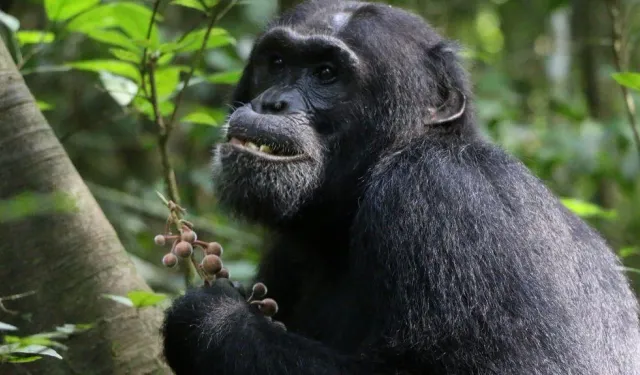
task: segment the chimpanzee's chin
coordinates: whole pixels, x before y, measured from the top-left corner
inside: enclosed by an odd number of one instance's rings
[[[221,205],[232,213],[249,220],[265,223],[271,223],[293,217],[304,203],[310,198],[320,182],[321,168],[317,162],[309,159],[303,159],[292,161],[275,163],[271,160],[258,157],[252,153],[237,151],[225,143],[217,147],[214,154],[212,171],[214,191]]]

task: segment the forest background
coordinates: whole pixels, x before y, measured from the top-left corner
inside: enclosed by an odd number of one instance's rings
[[[197,282],[196,269],[184,261],[175,269],[162,268],[162,256],[170,250],[154,244],[154,236],[164,232],[169,212],[163,198],[179,203],[201,239],[224,245],[224,265],[234,279],[249,283],[258,261],[262,229],[233,219],[217,208],[210,177],[211,152],[228,111],[228,99],[256,36],[273,16],[296,3],[289,0],[144,0],[0,0],[0,121],[0,374],[136,374],[167,373],[159,354],[157,334],[163,308],[190,283]],[[445,35],[460,42],[466,66],[471,70],[482,132],[520,159],[576,212],[599,230],[619,255],[636,290],[640,290],[640,145],[637,108],[640,96],[640,0],[396,0],[387,3],[417,12]]]

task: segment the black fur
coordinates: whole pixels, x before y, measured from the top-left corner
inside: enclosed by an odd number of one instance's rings
[[[308,157],[292,163],[274,163],[219,145],[215,162],[216,184],[221,201],[234,212],[270,227],[272,245],[261,263],[258,280],[264,282],[281,307],[275,318],[284,322],[289,330],[281,330],[247,305],[227,283],[219,282],[209,290],[196,289],[177,299],[167,314],[164,328],[165,356],[177,374],[545,374],[640,375],[640,338],[636,301],[612,251],[598,234],[562,206],[554,196],[525,167],[497,147],[481,139],[475,125],[470,88],[453,46],[417,17],[386,5],[355,2],[311,1],[293,9],[270,25],[269,30],[284,26],[301,35],[332,36],[358,57],[345,64],[348,75],[319,94],[311,83],[293,84],[307,105],[307,113],[257,114],[246,105],[271,85],[285,85],[281,79],[269,81],[258,66],[264,57],[255,52],[237,89],[233,104],[242,108],[230,117],[229,131],[240,135],[267,130]],[[288,44],[290,53],[314,52],[311,41],[302,45]],[[443,124],[436,121],[462,110],[462,114]]]

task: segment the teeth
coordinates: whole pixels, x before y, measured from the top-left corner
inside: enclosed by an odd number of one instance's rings
[[[270,146],[266,145],[261,145],[259,146],[254,143],[250,141],[245,141],[237,139],[239,138],[232,137],[229,141],[229,143],[234,145],[243,146],[246,148],[268,154],[273,154],[273,150]]]
[[[265,145],[261,145],[259,149],[261,152],[265,153],[270,154],[272,153],[272,149],[269,146]]]

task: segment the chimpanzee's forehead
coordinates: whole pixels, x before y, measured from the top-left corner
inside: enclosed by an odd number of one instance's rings
[[[346,44],[341,39],[341,34],[348,31],[347,29],[350,23],[354,18],[354,14],[367,3],[346,2],[342,3],[332,3],[327,6],[313,9],[306,13],[301,14],[293,20],[290,19],[286,21],[277,22],[257,41],[260,42],[276,38],[288,39],[295,43],[304,41],[319,40],[338,46],[342,48],[346,48]]]
[[[300,6],[291,15],[278,19],[272,26],[288,27],[301,34],[307,34],[336,35],[345,29],[357,11],[370,4],[363,2],[326,0],[322,1],[307,3]]]
[[[434,45],[443,38],[421,17],[390,5],[378,3],[332,0],[318,0],[299,6],[300,10],[278,20],[271,26],[287,27],[302,35],[322,35],[340,38],[347,35],[349,39],[362,39],[375,34],[395,35],[399,40],[421,40]]]
[[[304,21],[291,26],[299,32],[304,33],[313,34],[336,35],[346,28],[352,18],[354,13],[354,9],[335,9],[334,11],[330,12],[325,11],[316,13]]]

